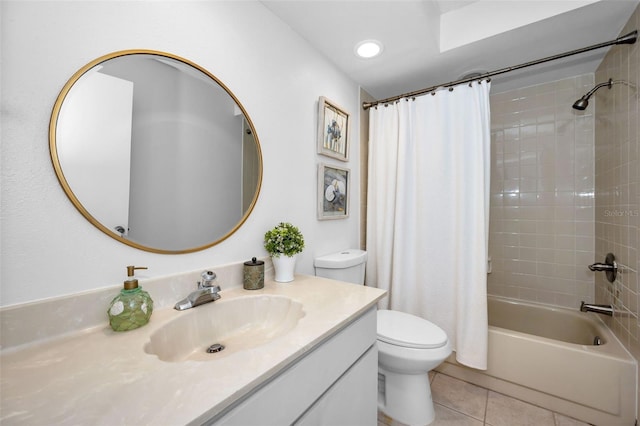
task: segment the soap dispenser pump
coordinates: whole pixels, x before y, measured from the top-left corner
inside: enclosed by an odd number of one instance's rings
[[[109,306],[108,313],[110,325],[114,331],[126,331],[135,329],[147,324],[152,313],[153,309],[153,302],[149,294],[140,287],[137,280],[134,275],[136,269],[148,269],[145,267],[127,266],[127,278],[124,282],[124,286],[119,295],[114,298]]]

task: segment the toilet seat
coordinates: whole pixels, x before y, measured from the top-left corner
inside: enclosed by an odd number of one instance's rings
[[[378,340],[394,345],[410,348],[421,349],[432,349],[441,347],[447,344],[447,335],[442,329],[425,319],[403,312],[388,310],[377,310],[377,336]]]

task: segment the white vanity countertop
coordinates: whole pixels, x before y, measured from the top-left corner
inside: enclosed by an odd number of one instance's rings
[[[268,343],[230,356],[208,361],[165,362],[143,351],[144,346],[153,332],[169,321],[185,313],[169,308],[154,311],[149,324],[138,329],[126,332],[113,332],[107,324],[66,337],[32,344],[0,353],[0,422],[8,424],[89,424],[93,425],[140,424],[168,425],[189,423],[203,414],[213,417],[261,384],[278,373],[299,357],[374,305],[385,294],[383,290],[308,276],[298,275],[292,283],[267,282],[263,290],[247,291],[239,287],[221,291],[222,300],[250,295],[269,294],[287,296],[302,303],[305,315],[290,332]]]

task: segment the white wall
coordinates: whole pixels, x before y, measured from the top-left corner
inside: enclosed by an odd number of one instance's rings
[[[263,233],[280,221],[290,221],[300,227],[307,239],[307,247],[298,264],[297,272],[313,274],[313,256],[348,247],[357,247],[359,207],[359,156],[357,143],[352,143],[348,166],[352,171],[351,215],[347,220],[316,221],[317,162],[333,162],[315,153],[317,99],[322,94],[350,111],[355,124],[358,119],[358,86],[317,53],[257,1],[230,2],[157,2],[1,1],[2,103],[2,196],[0,305],[5,306],[114,285],[121,281],[127,264],[150,267],[142,276],[158,276],[243,260],[266,254],[262,246]],[[97,57],[115,51],[137,48],[165,51],[187,58],[207,69],[223,81],[243,104],[254,122],[263,152],[264,172],[261,194],[253,213],[239,231],[221,244],[200,252],[182,255],[163,255],[145,252],[126,246],[103,234],[80,215],[69,201],[58,183],[49,157],[48,128],[51,110],[59,91],[76,70]],[[350,141],[358,141],[358,126],[351,125]]]

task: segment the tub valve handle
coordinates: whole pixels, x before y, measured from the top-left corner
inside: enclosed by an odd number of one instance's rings
[[[613,265],[609,265],[601,263],[595,263],[593,264],[588,266],[591,271],[604,271],[616,269]]]
[[[614,282],[616,278],[617,272],[617,264],[615,260],[615,256],[611,253],[607,253],[604,263],[595,263],[588,266],[589,270],[594,271],[605,271],[608,282]]]

